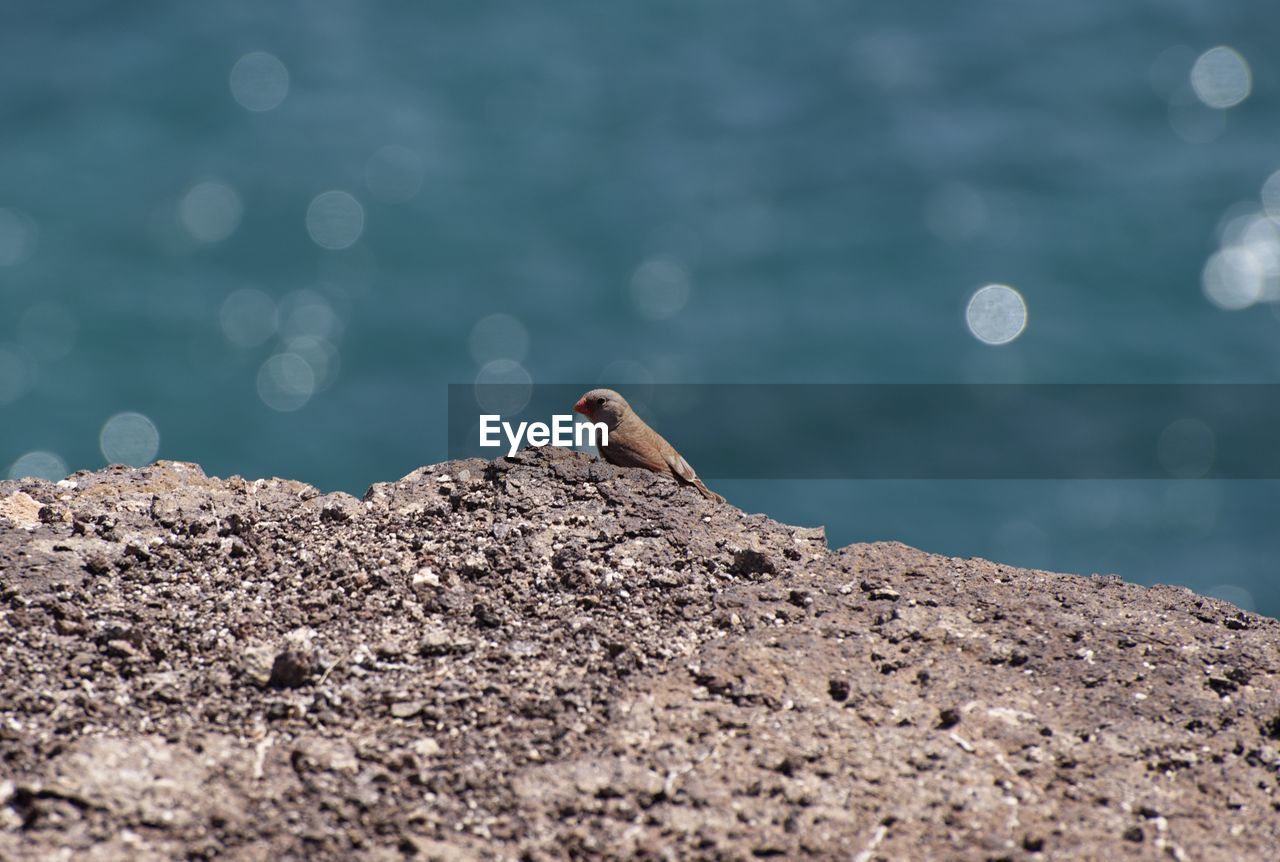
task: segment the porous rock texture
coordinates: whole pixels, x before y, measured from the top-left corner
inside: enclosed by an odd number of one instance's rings
[[[196,465],[171,462],[77,474],[57,484],[32,479],[0,483],[0,859],[757,859],[1275,859],[1280,842],[1280,623],[1183,590],[1024,570],[878,543],[828,551],[822,534],[709,502],[664,478],[549,449],[427,467],[357,498],[283,480],[209,479]]]

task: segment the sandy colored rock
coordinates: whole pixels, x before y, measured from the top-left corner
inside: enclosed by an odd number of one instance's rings
[[[371,488],[362,500],[282,480],[214,479],[181,462],[77,474],[59,486],[36,480],[0,481],[0,653],[0,858],[459,859],[659,858],[682,859],[1270,859],[1280,842],[1280,623],[1180,589],[1031,571],[878,543],[829,551],[821,534],[714,504],[658,475],[619,469],[575,453],[545,450],[499,460],[438,464]]]
[[[41,504],[27,494],[21,491],[17,491],[0,498],[0,518],[6,519],[14,526],[22,528],[34,528],[41,523]]]

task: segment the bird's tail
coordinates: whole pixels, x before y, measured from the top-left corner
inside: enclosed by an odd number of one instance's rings
[[[703,497],[718,503],[725,503],[726,501],[723,496],[707,488],[705,484],[699,479],[694,479],[693,485]]]
[[[693,469],[684,458],[667,444],[666,448],[670,451],[665,460],[671,473],[679,482],[691,485],[705,498],[720,503],[726,502],[724,497],[708,489],[696,474]]]

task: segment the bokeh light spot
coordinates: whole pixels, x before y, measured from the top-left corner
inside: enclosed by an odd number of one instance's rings
[[[1216,438],[1214,432],[1202,421],[1192,418],[1183,418],[1171,422],[1161,433],[1157,441],[1157,453],[1160,463],[1169,474],[1177,478],[1192,479],[1200,478],[1207,474],[1213,463],[1216,449]]]
[[[1252,255],[1261,273],[1258,297],[1260,301],[1274,301],[1280,298],[1280,229],[1274,221],[1267,217],[1260,215],[1247,221],[1239,238],[1239,246]]]
[[[337,348],[330,342],[318,336],[304,335],[286,339],[284,346],[286,353],[302,358],[312,369],[316,392],[325,390],[336,380],[340,362],[340,355]]]
[[[320,194],[313,199],[307,209],[306,218],[307,231],[314,242],[323,248],[333,250],[344,249],[354,244],[363,232],[365,220],[364,209],[356,198],[346,191],[332,190]]]
[[[494,413],[507,417],[518,413],[528,405],[532,395],[532,378],[524,367],[517,362],[506,359],[499,359],[487,363],[480,369],[475,378],[475,392],[477,404],[488,413]]]
[[[415,152],[404,146],[390,145],[379,148],[366,163],[365,176],[366,186],[374,197],[387,203],[403,203],[415,197],[421,189],[424,177],[424,166],[422,158]]]
[[[301,408],[310,400],[316,389],[316,379],[314,370],[304,357],[291,353],[278,353],[265,360],[261,366],[257,378],[257,389],[260,398],[266,406],[279,412],[292,412]]]
[[[147,416],[134,412],[122,412],[111,417],[104,423],[99,436],[100,449],[108,463],[141,466],[149,463],[154,459],[159,447],[159,433],[153,422]]]
[[[974,337],[988,345],[1001,345],[1009,343],[1021,335],[1027,324],[1028,311],[1024,300],[1020,293],[1011,287],[999,284],[993,284],[983,287],[974,293],[966,309],[966,323]]]
[[[1197,97],[1208,107],[1222,109],[1233,107],[1249,96],[1252,83],[1250,68],[1245,59],[1235,50],[1226,46],[1218,46],[1201,54],[1192,67],[1190,75],[1191,84]]]
[[[259,51],[249,53],[241,57],[232,67],[229,78],[229,84],[232,95],[242,107],[255,112],[265,112],[278,107],[284,100],[288,93],[290,81],[287,68],[277,57],[269,53]]]
[[[630,283],[630,291],[632,302],[640,316],[652,320],[659,320],[671,318],[681,311],[688,301],[691,290],[688,272],[681,264],[671,258],[657,257],[643,262],[633,273]]]
[[[520,320],[510,314],[498,313],[481,318],[473,327],[469,337],[469,348],[474,359],[481,364],[497,359],[505,359],[517,362],[523,361],[528,351],[530,340],[528,330]]]
[[[67,467],[63,459],[54,453],[42,450],[38,450],[24,454],[14,461],[8,472],[8,479],[33,478],[38,478],[50,481],[58,481],[66,477],[68,473]]]
[[[1207,261],[1202,274],[1202,289],[1208,299],[1220,308],[1227,310],[1238,310],[1246,308],[1259,300],[1263,292],[1265,280],[1265,271],[1262,263],[1248,247],[1232,246],[1216,251]]]
[[[1239,202],[1229,206],[1219,219],[1215,232],[1221,246],[1225,247],[1240,244],[1253,223],[1264,216],[1259,207],[1252,202]]]
[[[1260,193],[1264,210],[1270,218],[1280,220],[1280,170],[1276,170],[1263,184]]]
[[[25,214],[12,208],[0,208],[0,266],[12,266],[22,262],[29,258],[33,252],[37,234],[35,223]]]
[[[193,186],[185,195],[179,205],[179,217],[183,225],[194,239],[207,243],[215,243],[227,239],[238,227],[242,216],[242,204],[235,190],[223,183],[216,181],[205,181]]]
[[[337,333],[341,327],[341,322],[329,301],[323,296],[311,290],[299,290],[288,295],[280,302],[279,317],[279,332],[285,338],[303,336],[329,338]]]
[[[223,334],[232,345],[242,348],[251,348],[264,343],[275,333],[277,326],[277,307],[275,301],[264,292],[251,288],[243,288],[232,293],[224,301],[219,312],[219,320]]]

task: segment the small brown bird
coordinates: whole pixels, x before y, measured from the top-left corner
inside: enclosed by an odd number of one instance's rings
[[[685,459],[668,442],[641,419],[622,396],[613,390],[601,388],[589,391],[574,405],[574,411],[585,416],[593,422],[603,422],[608,429],[608,445],[597,446],[601,457],[611,464],[627,467],[641,467],[651,471],[670,475],[682,484],[691,485],[705,498],[718,502],[726,502],[724,497],[708,489]]]

